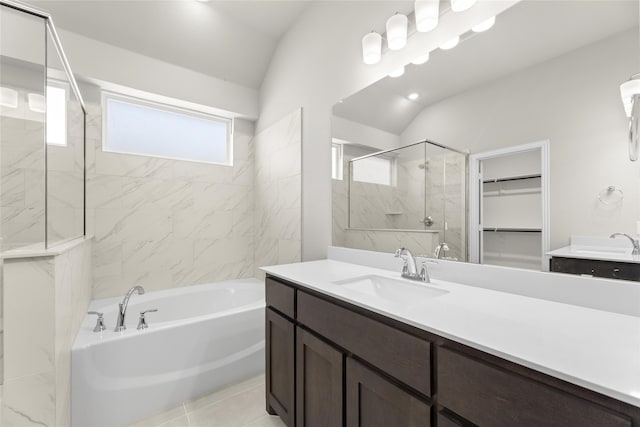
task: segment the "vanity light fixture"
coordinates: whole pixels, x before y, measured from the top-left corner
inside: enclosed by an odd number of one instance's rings
[[[417,93],[412,93],[408,95],[408,99],[413,100],[415,100],[419,98],[419,94]]]
[[[416,30],[419,32],[429,32],[437,27],[439,18],[439,0],[416,0],[414,5],[416,25]]]
[[[466,10],[470,8],[475,4],[477,0],[451,0],[451,10],[455,12],[461,12]]]
[[[631,79],[627,81],[620,85],[620,90],[623,104],[626,115],[630,117],[631,115],[634,99],[638,100],[640,97],[640,73]]]
[[[389,18],[386,23],[386,33],[388,48],[395,51],[401,49],[406,46],[407,40],[408,19],[404,14],[397,13]]]
[[[426,54],[419,56],[410,62],[415,65],[420,65],[425,63],[429,60],[430,56],[430,54],[428,51]]]
[[[453,48],[458,45],[460,41],[460,37],[459,36],[455,36],[455,37],[446,42],[439,46],[441,50],[449,50]]]
[[[472,31],[478,33],[480,33],[488,30],[494,26],[496,19],[497,18],[494,16],[480,23],[473,27],[472,26]]]
[[[640,73],[634,75],[620,86],[621,95],[626,115],[629,117],[629,128],[628,139],[629,145],[628,149],[629,153],[629,157],[631,161],[637,161],[640,153]]]
[[[29,109],[34,112],[41,113],[45,113],[46,107],[45,97],[40,94],[30,93],[27,95],[28,101]]]
[[[18,93],[16,90],[6,87],[0,87],[0,106],[12,108],[17,108],[18,104]]]
[[[405,71],[405,67],[403,66],[395,70],[388,74],[389,77],[395,78],[399,77],[403,75]]]
[[[363,58],[363,63],[370,65],[376,64],[380,61],[381,57],[382,45],[382,36],[376,32],[372,31],[364,36],[362,40]]]

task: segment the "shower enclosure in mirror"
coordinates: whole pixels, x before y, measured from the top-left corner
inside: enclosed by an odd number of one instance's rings
[[[410,247],[414,252],[423,255],[433,256],[437,247],[440,257],[464,260],[466,255],[466,180],[467,158],[466,154],[429,141],[425,141],[397,148],[380,151],[368,147],[340,141],[334,143],[334,151],[342,154],[343,179],[334,179],[334,245],[377,251],[391,252],[402,246]],[[338,157],[334,155],[334,162],[339,162]]]
[[[81,96],[49,17],[41,12],[4,0],[0,6],[0,220],[1,251],[17,249],[42,249],[84,235],[85,111]]]

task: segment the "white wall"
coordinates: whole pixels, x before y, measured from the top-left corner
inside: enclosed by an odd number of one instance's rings
[[[380,150],[385,150],[399,147],[400,141],[400,136],[359,123],[336,116],[331,116],[331,136],[350,143],[373,147]]]
[[[74,74],[104,88],[130,88],[215,108],[224,113],[254,121],[258,116],[258,94],[256,90],[200,73],[186,68],[171,64],[88,38],[72,32],[58,29],[60,38]]]
[[[473,153],[548,139],[550,144],[551,227],[551,249],[567,245],[571,235],[608,235],[613,232],[636,233],[636,221],[640,219],[640,170],[638,165],[629,161],[627,151],[627,123],[619,93],[619,84],[640,69],[640,59],[638,55],[638,34],[636,29],[580,49],[501,80],[445,100],[423,110],[401,135],[402,142],[413,141],[419,135],[459,149],[469,149]],[[620,206],[608,207],[598,203],[597,194],[611,184],[624,190],[625,198]]]
[[[405,50],[386,53],[381,63],[375,66],[367,66],[362,63],[361,37],[373,29],[383,33],[385,20],[397,11],[409,12],[413,2],[360,1],[356,2],[312,2],[282,39],[274,55],[260,91],[260,117],[256,126],[259,131],[297,107],[303,107],[302,178],[302,218],[303,260],[325,258],[327,246],[331,244],[331,182],[330,175],[331,107],[338,101],[376,81],[400,65],[407,63],[425,49],[432,49],[457,34],[513,5],[518,1],[503,1],[481,2],[466,13],[457,14],[449,13],[441,18],[441,25],[431,33],[421,33],[411,38]]]

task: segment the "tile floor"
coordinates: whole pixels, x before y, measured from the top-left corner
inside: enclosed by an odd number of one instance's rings
[[[268,415],[265,410],[265,381],[264,374],[229,387],[191,402],[186,402],[176,408],[129,425],[128,427],[285,427],[279,417]]]

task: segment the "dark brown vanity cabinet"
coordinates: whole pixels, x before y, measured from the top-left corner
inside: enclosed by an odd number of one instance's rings
[[[609,261],[559,257],[552,257],[550,261],[550,271],[555,272],[582,275],[587,275],[595,277],[636,281],[640,281],[640,263],[632,263]]]
[[[346,374],[346,427],[359,427],[363,426],[372,427],[404,426],[409,427],[431,427],[430,406],[420,399],[387,379],[377,372],[368,368],[356,360],[349,357],[347,361]]]
[[[296,419],[296,425],[310,427],[341,426],[343,422],[343,385],[344,357],[343,353],[298,326],[296,332],[296,402],[297,406]]]
[[[457,427],[640,427],[640,408],[627,404],[455,342],[356,306],[281,280],[267,277],[266,344],[266,395],[268,411],[279,415],[288,427]]]
[[[295,325],[272,309],[267,308],[265,317],[266,335],[266,398],[267,412],[271,414],[278,414],[287,426],[293,426],[295,413],[295,352]]]

